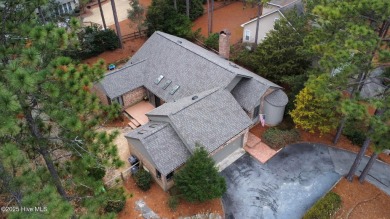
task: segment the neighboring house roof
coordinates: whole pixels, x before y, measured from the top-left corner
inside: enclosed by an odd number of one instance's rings
[[[279,13],[281,15],[279,16],[285,17],[285,13],[290,10],[296,7],[298,11],[298,13],[303,13],[304,8],[303,4],[301,0],[280,0],[278,1],[271,1],[269,4],[279,7],[279,9],[266,13],[259,17],[259,19],[261,19],[275,13]],[[257,21],[258,18],[256,16],[255,18],[249,21],[242,24],[241,23],[241,27],[243,27],[253,22]]]
[[[161,174],[166,175],[174,170],[178,167],[185,163],[188,158],[190,154],[186,147],[178,136],[175,131],[169,123],[150,122],[127,134],[126,137],[132,138],[140,140],[153,160]]]
[[[106,95],[112,99],[143,85],[143,70],[145,66],[145,60],[138,61],[140,62],[129,65],[105,75],[104,79],[99,82],[99,86],[106,92]]]
[[[168,116],[171,124],[191,152],[195,149],[196,143],[200,143],[210,153],[250,126],[252,122],[228,90],[221,88],[219,89],[215,89],[184,98],[178,101],[165,104],[162,106],[167,105],[162,109],[159,108],[155,109],[146,115],[157,115]]]
[[[268,3],[268,4],[276,6],[281,7],[285,6],[293,2],[295,2],[298,0],[273,0]]]

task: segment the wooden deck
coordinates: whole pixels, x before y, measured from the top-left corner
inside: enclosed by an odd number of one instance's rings
[[[149,120],[147,116],[145,114],[149,112],[155,108],[153,105],[146,101],[142,101],[138,103],[126,109],[125,108],[125,112],[133,118],[141,125],[143,125],[150,121]]]

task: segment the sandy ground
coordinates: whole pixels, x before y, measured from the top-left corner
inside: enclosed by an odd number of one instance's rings
[[[386,195],[380,190],[371,184],[367,182],[360,184],[357,179],[358,178],[354,179],[353,183],[348,182],[344,177],[334,188],[332,191],[340,195],[342,200],[342,206],[336,213],[332,218],[337,219],[351,218],[356,219],[364,219],[371,218],[382,219],[386,219],[390,218],[390,210],[389,206],[390,202],[390,196]]]
[[[256,16],[257,10],[256,8],[248,7],[244,8],[242,2],[236,2],[229,5],[214,11],[213,20],[213,24],[212,33],[218,33],[222,30],[226,28],[226,29],[230,30],[231,34],[230,43],[234,44],[242,40],[243,33],[243,29],[240,25],[248,21],[252,18]],[[207,14],[203,15],[194,21],[194,25],[192,28],[194,31],[201,27],[201,34],[207,38]]]
[[[81,16],[83,18],[83,22],[90,22],[97,23],[101,25],[103,25],[100,12],[99,7],[93,7],[90,9],[86,9],[86,13]],[[126,19],[127,19],[127,14],[128,14],[127,10],[131,8],[129,3],[131,2],[128,0],[115,0],[115,4],[117,12],[118,20],[118,21],[122,21]],[[114,24],[114,19],[111,5],[110,0],[103,3],[102,4],[103,13],[105,18],[106,25],[109,26]]]
[[[104,131],[108,133],[111,133],[117,130],[119,131],[119,135],[117,137],[114,141],[114,143],[117,147],[118,151],[118,155],[120,159],[124,162],[123,166],[117,169],[112,168],[107,170],[104,179],[105,182],[112,180],[113,178],[117,178],[121,179],[118,176],[123,172],[129,169],[130,165],[128,161],[128,158],[130,155],[129,147],[126,139],[125,136],[130,130],[130,128],[110,127],[103,127],[98,130],[99,131]]]

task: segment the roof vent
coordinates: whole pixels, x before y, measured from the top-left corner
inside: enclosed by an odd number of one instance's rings
[[[183,41],[177,40],[177,43],[181,44],[182,42]]]
[[[229,65],[235,68],[240,68],[235,64],[231,64],[233,63],[229,62]]]
[[[198,97],[199,96],[194,96],[193,95],[192,100],[196,100]]]
[[[158,125],[156,124],[152,124],[148,126],[151,128],[154,128]]]
[[[139,133],[137,134],[141,134],[141,135],[146,133],[146,130],[141,130],[137,132]]]

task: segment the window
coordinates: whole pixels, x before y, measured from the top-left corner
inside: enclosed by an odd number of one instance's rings
[[[167,182],[168,181],[172,179],[174,174],[173,170],[172,172],[170,172],[166,177]]]
[[[171,83],[172,81],[171,80],[167,80],[162,88],[163,89],[165,90]]]
[[[72,10],[72,6],[70,2],[67,3],[67,5],[70,13]]]
[[[113,102],[116,102],[121,106],[125,105],[123,103],[123,98],[124,97],[120,96],[115,98],[114,97]]]
[[[246,30],[245,33],[245,40],[248,41],[250,40],[250,32],[251,34],[250,30]]]
[[[68,9],[66,4],[61,5],[63,6],[65,13],[68,13]]]
[[[259,105],[255,107],[254,110],[253,118],[257,118],[259,115],[260,105]]]
[[[157,84],[159,84],[164,77],[163,75],[160,75],[155,81],[154,83]]]
[[[161,174],[156,168],[156,177],[159,179],[161,179]]]

